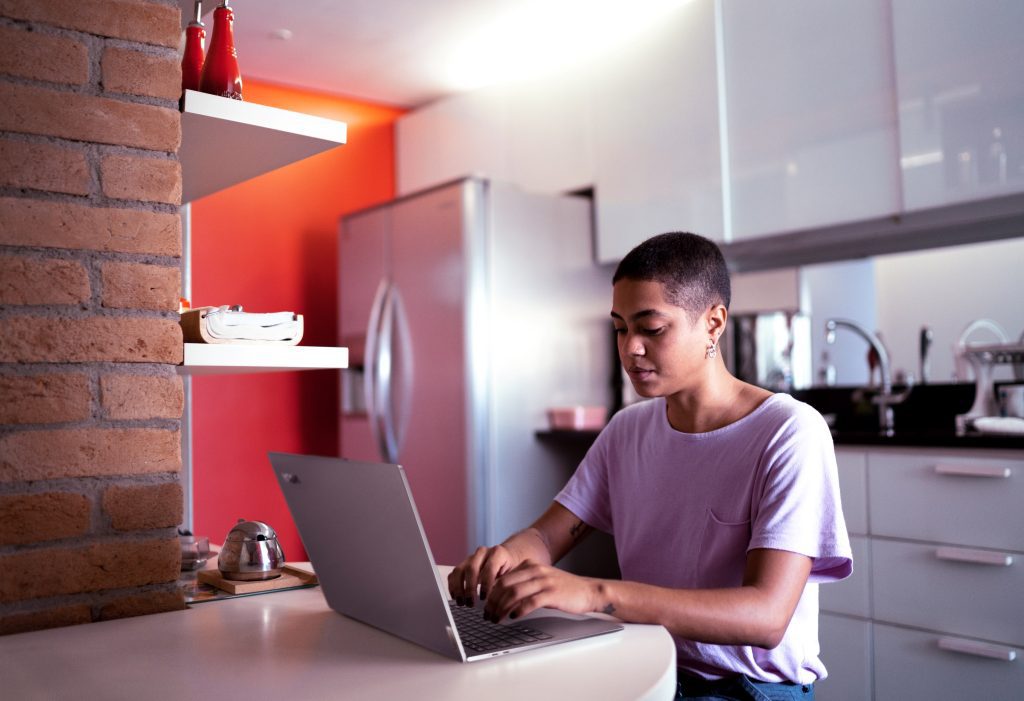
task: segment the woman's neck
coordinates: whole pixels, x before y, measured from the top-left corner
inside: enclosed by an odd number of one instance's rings
[[[736,379],[723,367],[721,372],[712,373],[704,382],[692,390],[686,390],[666,397],[667,418],[672,428],[683,433],[706,433],[729,425],[749,414],[773,393]]]

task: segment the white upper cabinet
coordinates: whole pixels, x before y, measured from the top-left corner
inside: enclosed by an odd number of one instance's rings
[[[652,233],[687,229],[725,243],[741,243],[761,237],[861,223],[870,228],[903,213],[1024,192],[1024,0],[790,0],[783,2],[692,0],[675,7],[659,22],[604,53],[517,83],[502,84],[441,100],[404,116],[397,125],[398,190],[404,194],[471,174],[512,182],[527,190],[558,193],[594,186],[596,258],[613,263]],[[962,217],[982,217],[971,207]]]
[[[509,86],[507,97],[510,114],[514,114],[506,137],[508,172],[506,180],[519,184],[530,191],[556,193],[578,190],[592,186],[594,181],[594,151],[592,95],[601,77],[595,70],[582,66],[575,72],[558,72],[527,83],[517,83]]]
[[[1024,191],[1024,3],[1017,0],[891,0],[898,96],[902,178],[907,211]]]
[[[729,191],[725,202],[731,216],[731,241],[888,215],[900,212],[897,129],[887,0],[747,2],[721,0],[722,55],[726,111]]]
[[[722,241],[723,231],[720,144],[716,77],[714,1],[695,0],[682,6],[641,42],[601,63],[593,105],[597,258],[602,262],[620,260],[632,247],[651,235],[672,230],[688,230]]]
[[[594,179],[591,93],[600,76],[590,76],[585,67],[576,72],[556,72],[532,80],[486,88],[441,100],[407,114],[396,122],[397,194],[406,195],[472,174],[514,183],[530,191],[558,193],[591,187]]]
[[[509,176],[506,141],[513,127],[509,124],[507,91],[500,85],[438,101],[405,115],[395,123],[397,194],[404,195],[471,175],[482,175],[504,180]]]

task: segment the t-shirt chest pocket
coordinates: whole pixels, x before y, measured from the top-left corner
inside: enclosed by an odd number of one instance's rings
[[[742,584],[746,560],[746,554],[751,538],[751,520],[734,521],[722,520],[708,507],[701,537],[698,561],[698,587],[703,588],[734,587]]]

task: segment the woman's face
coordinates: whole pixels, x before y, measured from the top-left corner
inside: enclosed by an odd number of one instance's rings
[[[708,363],[705,354],[711,336],[704,314],[693,323],[688,312],[666,300],[664,284],[658,282],[621,279],[613,286],[613,301],[611,314],[616,332],[619,357],[637,393],[643,397],[667,396],[696,387]]]

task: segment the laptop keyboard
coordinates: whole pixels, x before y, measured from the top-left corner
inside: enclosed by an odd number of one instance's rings
[[[453,601],[449,603],[459,636],[466,650],[476,653],[482,653],[535,643],[553,638],[550,634],[531,628],[526,624],[494,623],[484,619],[480,609],[458,606]]]

